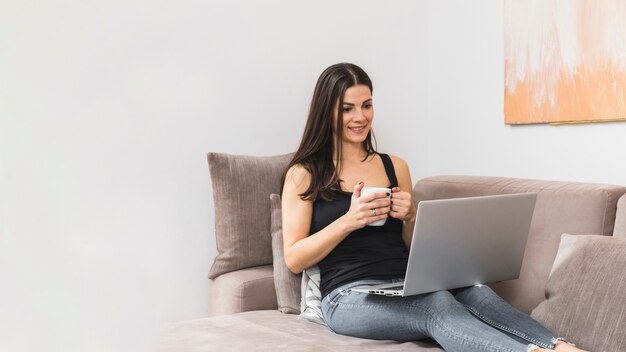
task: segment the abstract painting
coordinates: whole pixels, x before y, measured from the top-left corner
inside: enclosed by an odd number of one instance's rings
[[[626,120],[626,0],[504,0],[504,35],[505,65],[504,110],[506,124],[567,123]]]

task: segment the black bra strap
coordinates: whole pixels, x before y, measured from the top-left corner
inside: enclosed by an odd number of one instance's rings
[[[391,158],[386,154],[379,153],[380,156],[384,165],[385,170],[388,178],[391,184],[391,188],[396,187],[398,187],[398,183],[394,167]]]

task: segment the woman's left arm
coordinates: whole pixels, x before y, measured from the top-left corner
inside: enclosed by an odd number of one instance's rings
[[[412,183],[409,169],[407,163],[402,159],[395,156],[391,156],[399,186],[392,189],[391,202],[391,211],[389,215],[403,221],[402,237],[407,249],[410,249],[416,216],[416,208],[412,198]]]

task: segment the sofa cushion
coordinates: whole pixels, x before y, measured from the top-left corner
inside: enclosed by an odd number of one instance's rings
[[[255,311],[223,316],[187,321],[171,325],[165,329],[160,338],[159,347],[159,352],[200,351],[283,351],[292,352],[309,351],[313,352],[376,351],[444,351],[435,345],[426,341],[400,343],[386,340],[373,340],[337,335],[321,325],[297,319],[297,315],[289,314],[283,314],[277,311]]]
[[[280,195],[276,194],[270,194],[271,212],[271,231],[273,259],[273,274],[278,306],[278,310],[284,313],[300,314],[300,309],[301,293],[300,284],[302,279],[302,275],[294,275],[288,268],[285,262],[283,242],[281,200]]]
[[[292,154],[267,157],[241,156],[217,153],[208,153],[208,161],[211,178],[215,212],[215,234],[218,253],[210,270],[209,277],[213,279],[222,274],[239,269],[272,263],[270,227],[270,209],[269,194],[280,192],[280,182],[282,174],[292,156]]]
[[[613,236],[618,237],[626,237],[626,194],[619,199],[617,206],[617,211],[615,221],[614,233]]]
[[[544,288],[555,256],[562,233],[611,235],[613,231],[617,199],[626,192],[626,187],[610,185],[583,183],[531,180],[495,177],[467,176],[436,176],[423,179],[417,182],[413,190],[414,200],[418,202],[424,200],[525,192],[534,192],[538,194],[535,210],[531,226],[522,268],[519,279],[490,285],[494,290],[515,307],[528,313],[540,302],[544,299]]]
[[[209,306],[208,308],[210,316],[236,313],[254,310],[277,309],[277,302],[274,284],[272,265],[266,265],[257,267],[243,269],[234,271],[221,275],[212,281],[209,290]]]
[[[626,280],[626,238],[615,238],[606,236],[580,235],[575,236],[564,234],[546,287],[546,300],[533,310],[532,316],[557,335],[575,343],[580,348],[592,351],[626,351]]]

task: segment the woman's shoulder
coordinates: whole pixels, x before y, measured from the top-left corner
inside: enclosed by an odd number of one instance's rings
[[[304,165],[300,164],[295,164],[290,167],[287,171],[285,177],[285,186],[289,186],[295,188],[296,190],[307,189],[311,181],[311,173],[306,169]]]
[[[389,155],[390,158],[392,162],[395,172],[399,179],[401,178],[405,178],[409,175],[410,175],[409,167],[406,161],[402,158],[398,156],[394,155]]]
[[[412,183],[411,179],[410,172],[408,165],[406,161],[400,157],[394,155],[390,155],[398,180],[400,187],[404,189],[412,187]]]
[[[400,157],[395,155],[387,154],[391,160],[395,169],[401,168],[404,169],[408,169],[408,165],[405,160]],[[383,153],[378,153],[381,154],[385,154]]]
[[[287,177],[297,178],[310,177],[310,173],[306,167],[302,164],[295,164],[293,165],[287,169],[286,176]]]

